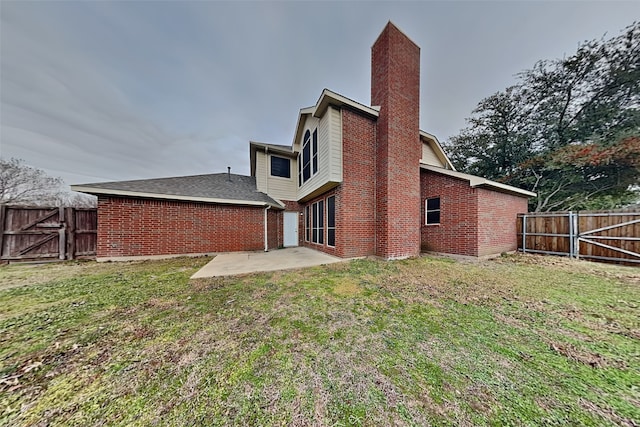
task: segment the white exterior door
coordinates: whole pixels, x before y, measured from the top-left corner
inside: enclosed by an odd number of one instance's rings
[[[298,246],[298,212],[284,212],[284,221],[283,225],[284,239],[284,246],[287,247]]]

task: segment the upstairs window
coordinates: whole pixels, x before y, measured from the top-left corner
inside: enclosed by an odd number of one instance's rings
[[[291,177],[290,164],[290,159],[275,156],[271,156],[271,176],[278,177],[289,178]]]
[[[318,172],[318,143],[317,128],[312,133],[308,130],[305,132],[302,145],[302,149],[298,159],[298,175],[299,186],[301,186]]]
[[[440,197],[433,198],[427,198],[425,202],[425,225],[433,225],[440,224]]]

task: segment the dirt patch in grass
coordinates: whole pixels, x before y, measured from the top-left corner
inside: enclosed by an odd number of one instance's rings
[[[333,292],[337,295],[344,296],[352,296],[359,295],[362,291],[358,280],[354,278],[340,278],[337,282],[333,288]]]
[[[552,343],[549,344],[551,349],[558,354],[566,357],[571,360],[584,364],[593,368],[600,368],[610,366],[620,365],[606,360],[602,355],[584,351],[569,343]],[[626,366],[615,366],[622,368]]]

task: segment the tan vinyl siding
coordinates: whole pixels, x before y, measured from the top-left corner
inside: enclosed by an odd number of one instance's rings
[[[440,167],[446,167],[438,157],[434,151],[428,143],[424,142],[422,144],[422,157],[421,162],[430,165]]]
[[[313,118],[307,118],[305,125],[305,129],[309,129],[312,133],[317,126],[318,132],[318,172],[314,175],[301,186],[298,191],[298,199],[303,198],[319,188],[329,181],[329,115],[325,114],[320,120]],[[297,179],[297,169],[296,171],[296,181]]]
[[[262,152],[256,152],[256,170],[255,170],[257,190],[268,194],[267,187],[266,173],[267,169],[267,159],[266,155]]]
[[[329,126],[330,166],[330,180],[336,182],[342,182],[342,115],[341,110],[331,107],[329,107],[326,115],[329,116]]]
[[[293,159],[290,159],[290,178],[274,177],[270,175],[270,159],[272,155],[270,153],[269,158],[267,184],[268,191],[265,191],[272,197],[281,200],[297,200],[297,161]],[[288,157],[275,155],[278,157],[282,157],[286,158]]]

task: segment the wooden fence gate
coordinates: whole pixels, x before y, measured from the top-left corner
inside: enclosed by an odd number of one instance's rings
[[[640,210],[621,210],[566,212],[536,213],[520,214],[518,224],[518,249],[523,252],[537,253],[568,256],[574,258],[582,258],[601,261],[640,265]]]
[[[29,207],[8,206],[0,205],[0,262],[39,260],[59,260],[81,258],[92,258],[96,256],[97,222],[97,209]]]

